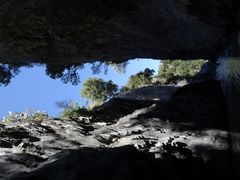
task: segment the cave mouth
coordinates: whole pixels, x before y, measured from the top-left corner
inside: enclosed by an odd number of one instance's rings
[[[194,171],[203,172],[207,167],[206,177],[225,176],[231,175],[235,161],[231,161],[232,151],[229,136],[232,132],[229,128],[228,102],[226,100],[226,92],[222,91],[221,76],[230,69],[222,70],[223,63],[221,59],[217,62],[200,59],[192,60],[170,60],[136,59],[119,64],[98,61],[86,64],[66,64],[62,65],[48,64],[44,65],[38,64],[22,64],[18,66],[10,64],[1,64],[2,71],[13,73],[10,79],[1,85],[1,98],[6,98],[5,108],[9,104],[11,108],[0,124],[0,147],[1,151],[0,158],[4,159],[5,169],[0,167],[0,175],[6,178],[9,174],[14,178],[24,177],[34,178],[40,173],[42,177],[48,178],[47,170],[48,165],[38,168],[45,163],[55,169],[68,167],[74,174],[76,170],[73,166],[73,157],[80,162],[79,168],[83,168],[84,163],[91,162],[96,164],[95,170],[99,171],[100,166],[107,168],[113,167],[114,171],[119,167],[111,165],[114,161],[119,162],[119,166],[125,170],[124,175],[128,174],[128,169],[148,167],[150,171],[143,171],[143,177],[154,177],[157,168],[162,168],[168,171],[181,165],[178,171],[181,177],[194,177]],[[36,104],[47,105],[51,103],[58,112],[54,114],[49,113],[47,108],[40,108],[14,111],[18,103],[29,103],[28,98]],[[184,169],[190,166],[194,168],[186,176]],[[135,169],[129,175],[135,177],[140,176]],[[108,176],[104,169],[103,177]],[[53,175],[57,180],[60,175]],[[142,162],[135,167],[139,160]],[[84,177],[93,177],[85,174]],[[101,153],[105,154],[99,159]],[[24,170],[30,172],[23,174]],[[41,82],[44,76],[45,82]],[[33,97],[29,96],[33,91]],[[113,173],[112,178],[117,175]]]
[[[94,101],[81,97],[80,92],[85,81],[90,78],[97,78],[107,82],[111,80],[115,84],[118,86],[119,91],[127,82],[130,76],[138,73],[148,68],[154,71],[149,77],[157,74],[159,63],[160,65],[160,60],[146,59],[139,59],[138,58],[121,63],[95,61],[87,63],[63,64],[37,64],[33,63],[19,64],[0,64],[0,70],[1,76],[0,80],[1,98],[6,102],[5,105],[1,111],[1,117],[9,115],[8,110],[12,113],[18,113],[26,111],[38,111],[48,112],[49,116],[58,116],[62,108],[60,104],[69,104],[76,102],[82,107],[90,106]],[[18,95],[20,91],[22,95]]]
[[[240,178],[240,153],[239,124],[240,90],[239,86],[240,4],[238,0],[204,0],[200,1],[190,0],[123,0],[119,1],[103,0],[26,0],[19,3],[14,0],[0,1],[0,109],[5,117],[0,123],[0,179],[93,179],[118,179],[122,180],[139,179],[152,179],[159,177],[166,179],[234,179],[237,174]],[[139,67],[133,63],[134,73],[113,74],[111,68],[121,71],[131,66],[131,61],[127,66],[119,64],[136,57],[145,58],[164,59],[161,64],[148,60]],[[25,110],[26,105],[35,109],[29,100],[38,105],[56,104],[62,110],[57,118],[47,106],[37,106],[36,110]],[[209,60],[199,63],[187,59],[202,59]],[[19,103],[26,104],[23,108],[17,109]],[[44,76],[48,83],[40,83]],[[177,58],[186,61],[172,61]],[[81,96],[89,100],[83,102]],[[57,89],[51,89],[56,83]],[[40,71],[42,78],[37,78]],[[104,75],[108,68],[108,76]],[[115,80],[121,81],[120,85]],[[31,63],[41,63],[36,65]]]
[[[120,63],[107,62],[96,61],[88,63],[74,64],[37,64],[31,63],[27,64],[1,64],[1,85],[0,87],[2,92],[1,97],[6,102],[0,116],[5,118],[10,114],[18,113],[26,111],[31,114],[35,111],[42,111],[56,117],[60,115],[60,110],[70,106],[70,104],[75,104],[80,107],[88,108],[99,105],[113,97],[130,98],[134,99],[133,95],[126,92],[143,87],[152,86],[156,86],[156,89],[143,90],[142,94],[137,95],[135,99],[154,100],[162,100],[170,98],[168,94],[160,96],[158,86],[169,85],[168,89],[161,91],[169,91],[169,95],[173,93],[177,87],[188,83],[198,78],[196,74],[201,70],[201,68],[207,61],[203,60],[189,61],[177,60],[173,61],[169,60],[162,61],[160,60],[136,58],[136,59]],[[111,81],[117,86],[117,88],[112,95],[100,102],[80,95],[80,91],[84,88],[84,83],[91,78],[96,78],[106,82]],[[22,94],[19,96],[19,91]],[[99,85],[98,83],[93,86]]]

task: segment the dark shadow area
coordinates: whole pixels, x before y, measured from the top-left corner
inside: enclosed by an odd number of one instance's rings
[[[136,100],[126,99],[116,98],[112,98],[107,102],[100,106],[96,107],[92,110],[93,119],[93,123],[94,121],[97,122],[102,121],[112,123],[114,123],[118,121],[118,119],[129,114],[133,113],[135,110],[143,108],[150,106],[155,103],[155,101],[149,100]]]
[[[37,170],[29,173],[21,173],[13,176],[9,179],[25,180],[29,179],[33,180],[64,179],[75,180],[79,179],[102,180],[108,180],[117,179],[121,180],[140,179],[155,179],[157,178],[174,180],[185,179],[210,179],[233,178],[233,174],[231,172],[231,165],[228,163],[229,159],[222,161],[220,158],[219,161],[212,161],[204,162],[202,158],[192,156],[191,151],[180,145],[176,145],[166,144],[163,149],[164,158],[160,159],[155,159],[153,155],[145,152],[141,152],[137,150],[132,146],[127,146],[116,148],[82,148],[78,150],[66,150],[53,156],[51,160],[54,160],[54,162],[46,164]],[[173,155],[174,153],[189,154],[182,159]],[[218,151],[218,157],[225,153]]]
[[[234,170],[240,177],[240,168],[239,164],[240,160],[240,123],[239,119],[240,115],[240,108],[239,110],[240,104],[240,80],[239,63],[240,57],[236,58],[230,59],[232,58],[226,59],[226,61],[229,66],[228,76],[223,79],[223,90],[225,94],[226,98],[228,115],[229,120],[228,123],[229,127],[230,145],[233,153],[232,157],[234,165]]]
[[[5,161],[1,161],[0,164],[0,178],[4,178],[5,180],[6,176],[8,176],[17,172],[20,170],[24,170],[37,168],[38,167],[40,163],[42,163],[48,159],[45,159],[36,155],[34,155],[26,153],[15,153],[7,156],[2,155],[2,159],[8,159]]]
[[[189,124],[189,128],[198,129],[209,129],[214,128],[228,130],[228,121],[227,108],[224,95],[223,95],[220,82],[214,80],[210,80],[191,84],[184,86],[176,91],[173,95],[169,102],[161,102],[157,103],[155,109],[145,114],[141,115],[143,119],[144,118],[159,118],[168,120],[169,122],[182,123]]]
[[[59,1],[55,0],[37,1],[39,2],[25,1],[20,6],[13,0],[6,2],[2,2],[0,6],[1,12],[1,18],[0,41],[2,42],[1,61],[20,61],[26,59],[32,59],[36,62],[41,62],[46,61],[54,63],[63,62],[77,62],[94,59],[113,60],[117,62],[128,59],[138,57],[173,59],[177,58],[186,59],[199,58],[214,59],[229,46],[233,34],[239,31],[239,4],[237,0],[227,0],[223,1],[215,0],[205,0],[200,3],[193,0],[187,1],[181,0],[177,2],[173,1],[165,1],[125,0],[120,2],[107,0],[91,0],[87,1],[81,0]]]

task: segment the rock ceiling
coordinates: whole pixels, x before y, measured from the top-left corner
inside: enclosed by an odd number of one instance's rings
[[[35,62],[62,63],[72,63],[96,60],[109,60],[118,62],[137,57],[148,58],[175,59],[194,59],[199,58],[214,59],[220,55],[230,44],[234,44],[233,40],[239,29],[239,2],[232,0],[204,0],[200,1],[188,0],[122,0],[120,1],[106,0],[0,0],[0,60],[2,63],[11,62],[24,62],[28,61]]]

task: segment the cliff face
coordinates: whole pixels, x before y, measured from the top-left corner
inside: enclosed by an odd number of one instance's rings
[[[115,61],[117,62],[138,57],[170,59],[194,59],[198,58],[215,59],[229,44],[239,29],[238,18],[238,11],[239,5],[238,1],[230,0],[221,1],[217,0],[206,0],[199,2],[192,0],[124,0],[120,1],[100,0],[46,0],[42,1],[36,0],[28,0],[22,1],[8,0],[10,1],[0,0],[0,62],[20,62],[25,61],[63,63],[89,61],[98,59]]]
[[[232,167],[230,158],[227,128],[226,106],[219,82],[201,82],[188,85],[178,89],[168,101],[144,100],[124,98],[114,98],[94,110],[91,115],[70,120],[62,119],[46,119],[42,121],[27,121],[6,122],[0,125],[0,177],[14,179],[80,179],[117,179],[133,179],[154,177],[159,176],[170,179],[187,179],[199,177],[204,178],[228,176]],[[174,168],[177,178],[171,173]]]

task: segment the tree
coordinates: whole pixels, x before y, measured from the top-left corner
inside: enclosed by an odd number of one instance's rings
[[[127,60],[126,62],[118,63],[114,63],[110,61],[104,63],[106,64],[110,67],[115,71],[116,71],[116,72],[121,74],[126,72],[126,68],[128,64]]]
[[[81,91],[81,96],[85,98],[89,99],[96,102],[96,103],[100,103],[104,102],[110,98],[117,92],[118,86],[111,81],[111,80],[107,82],[102,79],[98,78],[90,78],[86,80],[83,85],[83,89]]]
[[[59,65],[51,64],[47,64],[46,67],[46,74],[52,78],[53,79],[61,78],[61,80],[63,83],[67,83],[70,82],[74,85],[77,85],[80,81],[80,77],[77,71],[77,70],[85,68],[83,64],[67,64]]]
[[[161,83],[169,83],[173,80],[180,77],[184,77],[184,78],[193,76],[199,72],[203,64],[207,62],[206,61],[201,59],[199,60],[166,60],[162,61],[159,67],[158,75],[156,77],[157,81],[158,81]]]
[[[45,71],[48,76],[53,79],[60,79],[64,83],[71,83],[74,85],[76,85],[80,83],[80,76],[78,72],[78,70],[83,69],[84,67],[84,63],[75,63],[59,64],[55,64],[49,63],[45,65],[47,66]],[[33,65],[28,63],[17,63],[1,64],[0,62],[0,86],[5,85],[3,86],[7,86],[11,81],[11,79],[20,73],[20,68],[23,67],[29,67],[27,68],[33,67]],[[92,73],[95,74],[101,73],[103,70],[106,75],[108,71],[108,67],[110,67],[114,70],[119,73],[124,73],[126,69],[128,62],[125,62],[117,64],[110,61],[106,62],[102,62],[98,61],[96,62],[92,62],[91,65]]]
[[[60,117],[70,119],[77,119],[81,116],[87,116],[91,113],[84,107],[80,107],[78,103],[77,102],[67,101],[59,101],[61,102],[57,102],[56,104],[58,107],[63,109],[64,110],[60,113]]]
[[[107,75],[108,69],[110,66],[115,72],[116,70],[116,72],[121,74],[126,72],[126,68],[128,64],[127,60],[126,62],[119,63],[115,63],[111,61],[107,61],[103,62],[97,61],[98,62],[93,62],[91,67],[93,74],[97,74],[103,71],[105,75],[106,73]]]
[[[149,70],[151,69],[147,68],[145,70],[138,73],[134,75],[130,76],[130,77],[126,85],[127,86],[124,86],[122,90],[123,92],[129,90],[135,89],[142,86],[147,85],[149,85],[153,83],[153,78],[154,70]]]
[[[2,85],[7,86],[11,81],[11,79],[20,73],[20,68],[23,67],[32,67],[32,65],[27,63],[17,63],[1,64],[0,62],[0,86]]]

